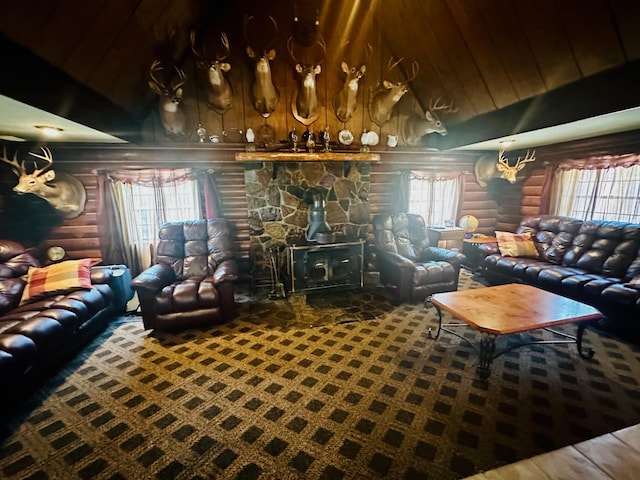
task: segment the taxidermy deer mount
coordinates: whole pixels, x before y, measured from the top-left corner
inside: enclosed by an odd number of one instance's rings
[[[319,38],[313,46],[317,46],[319,53],[312,63],[304,63],[298,60],[294,53],[294,44],[293,37],[289,37],[287,44],[287,48],[292,59],[296,62],[295,69],[300,78],[297,90],[293,95],[291,105],[294,118],[304,125],[308,126],[315,122],[319,117],[316,83],[316,76],[321,73],[321,65],[324,61],[326,57],[326,44],[323,38]]]
[[[151,65],[149,71],[149,86],[155,93],[159,95],[159,113],[161,122],[167,134],[176,137],[182,137],[186,136],[186,118],[182,102],[183,92],[183,86],[186,81],[186,76],[182,70],[176,66],[174,67],[177,74],[177,78],[174,83],[170,78],[168,85],[166,80],[158,77],[158,75],[164,73],[164,67],[161,61],[156,58]]]
[[[403,137],[406,143],[411,146],[418,146],[423,136],[432,133],[437,133],[444,136],[448,133],[446,128],[436,113],[438,111],[442,111],[447,114],[458,111],[453,108],[453,102],[446,104],[441,104],[439,98],[434,101],[431,100],[428,108],[422,116],[414,113],[407,118],[403,130]]]
[[[254,62],[254,82],[252,88],[252,102],[255,110],[264,118],[268,118],[275,109],[279,99],[279,93],[272,81],[272,76],[270,62],[276,58],[276,51],[271,48],[277,39],[278,31],[277,23],[273,17],[269,16],[274,28],[273,36],[267,44],[259,50],[251,46],[248,36],[248,26],[254,17],[245,17],[244,24],[244,37],[247,43],[247,54]]]
[[[511,183],[515,183],[517,179],[517,173],[523,169],[526,163],[535,162],[535,150],[531,153],[528,149],[524,158],[518,157],[515,165],[511,166],[508,159],[504,155],[504,150],[501,149],[498,154],[498,161],[496,162],[494,157],[484,156],[479,158],[474,164],[474,173],[476,181],[480,187],[487,187],[487,181],[494,178],[502,178]]]
[[[408,84],[417,77],[419,70],[419,65],[417,61],[411,63],[411,75],[402,81],[392,82],[384,79],[381,86],[377,90],[373,92],[370,98],[369,111],[371,119],[378,127],[382,127],[390,118],[394,107],[408,90]],[[387,66],[387,74],[391,73],[404,59],[402,58],[394,62],[394,58],[390,56]]]
[[[334,95],[332,104],[337,118],[344,123],[348,122],[352,117],[355,111],[359,86],[359,81],[364,75],[366,71],[366,63],[371,51],[371,45],[368,45],[366,51],[366,58],[358,69],[354,64],[351,68],[345,60],[341,64],[341,69],[345,76],[345,80],[341,89]]]
[[[191,49],[197,59],[197,64],[199,68],[206,70],[207,74],[208,92],[208,103],[216,112],[222,115],[232,107],[233,92],[232,87],[225,76],[231,70],[231,65],[225,61],[228,57],[230,53],[230,44],[226,33],[222,32],[220,36],[220,41],[223,48],[221,53],[216,50],[216,58],[207,58],[204,47],[201,52],[197,49],[196,42],[196,33],[193,29],[190,34],[190,39]]]
[[[86,192],[83,184],[76,178],[64,172],[55,172],[52,168],[53,159],[50,150],[45,147],[41,147],[42,155],[30,152],[28,154],[46,161],[45,167],[38,169],[35,160],[33,171],[28,173],[23,160],[20,164],[17,159],[17,150],[14,154],[12,161],[7,157],[6,146],[3,146],[3,155],[0,160],[10,165],[13,171],[18,177],[18,183],[12,190],[20,195],[31,193],[45,200],[64,218],[70,219],[79,216],[84,210],[86,199]]]

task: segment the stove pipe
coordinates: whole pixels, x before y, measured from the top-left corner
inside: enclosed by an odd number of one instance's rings
[[[304,199],[306,203],[314,202],[309,212],[309,225],[306,232],[306,241],[315,241],[319,243],[330,243],[333,241],[331,229],[326,220],[326,208],[325,193],[321,190],[312,188],[306,191]]]

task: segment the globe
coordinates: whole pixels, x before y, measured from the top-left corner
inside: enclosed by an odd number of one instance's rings
[[[472,215],[463,215],[459,220],[459,227],[464,229],[468,233],[474,232],[478,227],[479,223],[477,218]]]

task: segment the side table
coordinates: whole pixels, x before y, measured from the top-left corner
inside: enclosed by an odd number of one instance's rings
[[[428,226],[427,231],[429,242],[432,246],[439,246],[440,242],[444,243],[444,248],[454,248],[461,249],[463,246],[462,241],[466,233],[465,229],[457,227],[452,227]]]
[[[128,267],[124,265],[100,265],[92,267],[92,270],[96,269],[97,270],[111,270],[112,274],[111,280],[109,284],[114,293],[116,307],[119,313],[126,313],[127,309],[127,303],[133,298],[134,293],[131,287],[131,282],[132,280],[130,271]]]
[[[478,247],[483,244],[497,242],[496,237],[483,235],[464,239],[462,251],[466,258],[463,264],[474,272],[478,271],[482,269],[482,259]]]

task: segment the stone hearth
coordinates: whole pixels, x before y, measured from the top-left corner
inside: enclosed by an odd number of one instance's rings
[[[277,164],[276,179],[272,178],[275,162],[266,162],[246,164],[244,173],[248,210],[248,217],[252,263],[264,272],[270,263],[264,258],[267,249],[289,245],[305,237],[305,231],[309,223],[309,209],[313,206],[305,202],[304,195],[307,190],[316,187],[326,192],[326,221],[339,239],[354,240],[367,238],[369,219],[370,162],[353,162],[346,170],[343,162],[320,162],[282,162]]]

